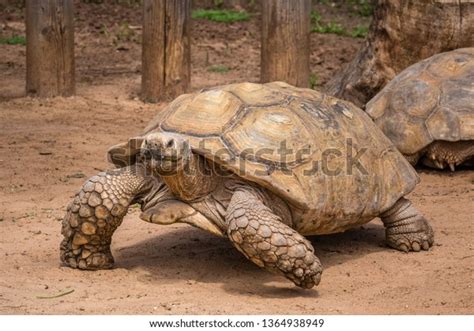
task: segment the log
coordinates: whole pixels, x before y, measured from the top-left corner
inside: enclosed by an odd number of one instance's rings
[[[262,6],[262,13],[261,54],[261,82],[279,81],[283,81],[296,86],[305,87],[309,87],[309,77],[310,71],[309,66],[310,44],[310,22],[311,0],[267,0],[261,2]]]
[[[190,84],[191,61],[190,56],[190,24],[191,0],[144,0],[142,65],[142,99],[147,102],[158,102],[164,99],[171,99],[185,92]]]
[[[352,61],[338,73],[326,84],[325,89],[329,94],[348,100],[362,107],[374,96],[392,79],[405,68],[435,54],[459,48],[474,46],[474,3],[466,1],[448,1],[380,0],[376,6],[366,42]]]
[[[26,0],[26,72],[26,94],[41,97],[70,96],[75,93],[75,72],[74,47],[73,0]]]

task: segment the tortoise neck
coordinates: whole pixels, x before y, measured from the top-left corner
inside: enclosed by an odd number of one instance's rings
[[[203,198],[213,191],[214,191],[220,180],[219,176],[216,175],[213,169],[209,165],[205,158],[199,155],[192,154],[188,159],[171,174],[161,175],[161,177],[172,193],[177,197],[183,201],[190,202]]]

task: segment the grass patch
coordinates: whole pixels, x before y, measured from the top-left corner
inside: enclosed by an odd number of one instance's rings
[[[14,37],[5,38],[1,38],[0,36],[0,44],[17,45],[26,45],[26,38],[23,36],[12,36]]]
[[[225,73],[231,70],[230,69],[230,68],[224,65],[213,65],[209,67],[208,67],[207,71],[211,72],[220,73]]]
[[[366,38],[368,33],[368,28],[369,27],[357,25],[351,32],[350,35],[354,38]]]
[[[321,19],[322,19],[321,15],[317,12],[315,11],[311,11],[310,17],[311,21],[311,23],[313,26],[318,25],[321,23]]]
[[[333,33],[339,35],[345,35],[346,31],[344,27],[334,22],[324,23],[322,23],[322,18],[320,14],[312,10],[311,15],[311,32],[324,33]]]
[[[192,19],[205,19],[216,22],[230,23],[240,21],[246,21],[250,19],[250,14],[245,11],[226,10],[212,9],[206,10],[208,9],[200,9],[192,11]]]
[[[347,32],[345,28],[339,24],[332,22],[330,22],[325,24],[314,26],[313,27],[311,31],[311,32],[324,33],[330,33],[340,35],[347,35]]]
[[[322,18],[320,14],[312,10],[311,15],[311,32],[322,33],[326,33],[324,34],[330,33],[339,35],[344,36],[349,36],[355,38],[366,38],[368,31],[368,27],[360,25],[357,26],[350,31],[349,31],[343,26],[339,24],[334,22],[324,23],[322,22]]]

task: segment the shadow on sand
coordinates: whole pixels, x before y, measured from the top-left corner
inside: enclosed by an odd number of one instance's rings
[[[225,291],[242,295],[254,295],[271,298],[312,297],[318,297],[317,290],[309,291],[298,288],[287,282],[280,276],[269,273],[253,264],[237,251],[227,239],[216,237],[201,230],[190,227],[174,230],[153,238],[122,249],[116,253],[116,266],[128,269],[138,268],[146,270],[147,274],[138,278],[141,281],[159,284],[165,283],[169,284],[181,280],[186,282],[211,283],[222,285]],[[309,237],[325,269],[344,263],[347,259],[357,259],[378,251],[387,249],[384,245],[384,227],[373,222],[362,227],[339,234]]]

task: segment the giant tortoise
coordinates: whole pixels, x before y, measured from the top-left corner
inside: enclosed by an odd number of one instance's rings
[[[406,157],[414,165],[420,162],[427,166],[439,169],[450,168],[453,172],[457,166],[472,161],[474,157],[474,48],[464,48],[435,55],[409,67],[403,71],[397,76],[367,104],[366,111],[387,136]]]
[[[419,179],[412,167],[362,110],[349,103],[309,89],[296,88],[280,81],[266,84],[242,83],[222,86],[180,96],[159,113],[141,135],[110,148],[108,158],[119,168],[100,173],[87,180],[67,209],[62,228],[63,240],[60,247],[62,261],[73,268],[86,269],[110,268],[113,264],[110,245],[113,232],[120,225],[130,204],[141,204],[143,220],[158,224],[184,222],[229,239],[236,248],[258,266],[285,276],[300,287],[310,288],[319,283],[322,269],[311,243],[303,236],[341,232],[368,222],[378,216],[385,225],[388,245],[403,251],[428,250],[433,243],[433,232],[427,221],[405,196],[414,189]]]

